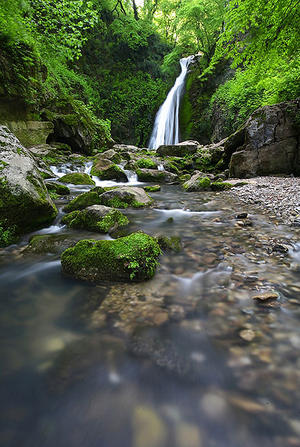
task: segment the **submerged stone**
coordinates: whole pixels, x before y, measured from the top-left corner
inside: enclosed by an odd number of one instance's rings
[[[60,178],[60,182],[73,184],[76,185],[95,185],[95,183],[89,175],[85,173],[71,173],[65,175]]]
[[[158,263],[158,258],[161,252],[160,248],[155,238],[143,233],[132,233],[134,234],[114,240],[104,240],[100,241],[90,240],[83,240],[79,242],[73,247],[66,250],[61,256],[62,268],[63,273],[82,280],[96,282],[103,280],[130,282],[142,281],[150,279],[154,276]]]
[[[63,217],[62,222],[72,228],[79,229],[85,229],[102,233],[108,233],[113,231],[117,229],[121,226],[127,225],[130,221],[118,210],[114,209],[101,205],[94,205],[88,207],[82,211],[74,211],[67,215]]]

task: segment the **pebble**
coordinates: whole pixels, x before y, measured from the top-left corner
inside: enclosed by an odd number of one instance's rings
[[[249,342],[253,341],[256,335],[254,331],[250,329],[245,329],[239,332],[239,336],[244,340]]]

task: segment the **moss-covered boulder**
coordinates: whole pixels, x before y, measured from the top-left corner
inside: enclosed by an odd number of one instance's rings
[[[197,173],[191,177],[191,179],[184,183],[183,186],[184,190],[188,192],[199,191],[209,191],[210,189],[211,183],[211,179],[205,174],[201,173]]]
[[[212,191],[222,191],[231,189],[233,186],[232,184],[228,182],[216,181],[217,182],[212,182],[210,186]]]
[[[70,194],[70,190],[68,187],[57,182],[45,182],[47,189],[47,190],[55,193],[59,195],[68,195]]]
[[[108,207],[101,205],[94,205],[88,207],[81,211],[74,211],[67,215],[63,217],[62,222],[63,223],[72,228],[79,229],[84,229],[97,232],[104,233],[109,233],[114,231],[118,229],[119,227],[127,225],[129,222],[128,218],[125,216],[118,210]]]
[[[153,160],[150,158],[140,158],[135,164],[136,168],[157,169],[157,163]]]
[[[160,156],[170,156],[185,157],[183,156],[194,154],[197,150],[199,146],[199,143],[195,141],[186,141],[184,142],[172,145],[163,145],[158,148],[156,152]]]
[[[80,173],[76,172],[74,173],[66,174],[60,178],[60,182],[65,183],[77,185],[95,185],[95,183],[90,176],[86,173]]]
[[[61,254],[65,250],[75,244],[79,240],[68,234],[46,234],[42,235],[37,235],[32,237],[29,244],[24,251],[24,253],[28,253],[33,254],[42,255],[50,253],[53,254]]]
[[[129,187],[125,186],[119,188],[108,191],[104,193],[100,196],[100,200],[101,204],[111,207],[116,208],[128,208],[126,207],[140,208],[149,206],[153,203],[153,199],[141,188],[137,187]]]
[[[114,240],[107,241],[83,240],[77,243],[75,246],[68,249],[62,254],[61,259],[63,273],[82,280],[96,282],[107,280],[111,281],[132,282],[142,281],[150,279],[154,276],[158,263],[158,259],[161,251],[156,239],[143,233],[132,233],[134,234]]]
[[[136,171],[138,178],[139,181],[146,182],[167,183],[172,183],[176,181],[177,180],[177,176],[175,174],[165,171],[150,169],[137,169]]]
[[[114,163],[120,163],[122,158],[120,153],[118,153],[114,150],[112,149],[110,149],[98,155],[95,158],[95,160],[99,160],[104,159],[109,160]]]
[[[66,211],[69,212],[76,210],[80,210],[93,205],[101,204],[101,202],[100,195],[106,191],[102,188],[100,187],[96,187],[92,189],[92,190],[79,195],[69,202],[67,206],[63,209]]]
[[[0,225],[3,231],[13,228],[18,235],[50,224],[57,214],[57,210],[50,197],[47,190],[34,159],[30,152],[22,146],[18,139],[4,126],[0,126]]]
[[[161,186],[159,185],[155,185],[151,186],[146,186],[142,188],[147,192],[157,192],[161,190]]]
[[[125,173],[120,167],[113,163],[109,160],[101,158],[98,158],[94,163],[90,173],[95,176],[96,176],[102,180],[114,180],[119,181],[126,182],[128,181],[127,177]]]

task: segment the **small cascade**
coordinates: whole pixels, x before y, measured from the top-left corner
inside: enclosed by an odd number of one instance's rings
[[[177,78],[173,87],[169,92],[165,101],[162,105],[157,113],[152,133],[149,144],[149,149],[156,149],[162,145],[179,144],[179,114],[180,102],[184,88],[189,65],[193,62],[194,56],[189,56],[180,60],[181,72]]]

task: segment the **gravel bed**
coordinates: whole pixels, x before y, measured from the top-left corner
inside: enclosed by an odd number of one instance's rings
[[[248,184],[240,187],[235,187],[225,193],[243,204],[252,205],[269,214],[271,217],[276,218],[282,223],[294,226],[300,227],[300,178],[288,177],[258,177],[245,180]]]

